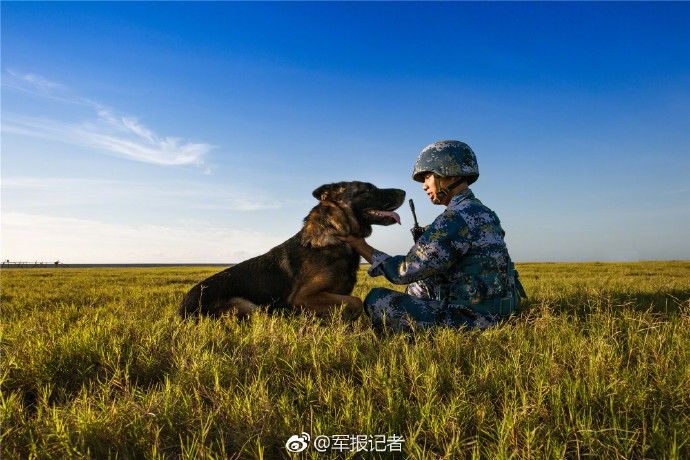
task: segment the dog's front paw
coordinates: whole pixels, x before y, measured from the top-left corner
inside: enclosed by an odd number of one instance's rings
[[[360,305],[359,307],[348,307],[343,310],[343,312],[342,316],[344,320],[349,321],[354,321],[360,316],[363,314],[363,309]]]

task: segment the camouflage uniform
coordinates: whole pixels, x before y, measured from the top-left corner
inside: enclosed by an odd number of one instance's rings
[[[504,241],[505,233],[496,214],[480,202],[468,188],[453,197],[445,210],[426,230],[406,256],[390,256],[375,249],[369,275],[374,276],[383,275],[394,284],[409,284],[406,294],[384,288],[373,288],[364,301],[365,310],[377,328],[386,327],[393,330],[407,330],[413,327],[422,328],[434,325],[463,326],[481,328],[492,326],[515,310],[520,298],[519,291],[524,296]]]

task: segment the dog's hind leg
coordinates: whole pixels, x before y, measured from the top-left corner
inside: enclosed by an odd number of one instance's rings
[[[237,297],[229,300],[230,306],[231,304],[231,309],[235,310],[237,315],[241,316],[245,316],[259,309],[257,305],[250,301],[243,298]]]
[[[208,285],[202,282],[193,287],[186,295],[181,304],[178,311],[183,318],[196,317],[200,315],[219,316],[225,313],[234,312],[237,316],[242,317],[246,316],[259,308],[256,304],[246,299],[239,297],[226,297],[219,294],[218,289],[210,289]]]
[[[258,310],[259,308],[256,304],[246,299],[239,297],[235,297],[227,300],[217,301],[209,313],[211,316],[219,316],[225,313],[231,313],[238,317],[245,317],[254,311]]]

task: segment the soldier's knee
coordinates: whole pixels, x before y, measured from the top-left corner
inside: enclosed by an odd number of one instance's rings
[[[393,291],[386,288],[372,288],[363,301],[363,307],[364,311],[369,317],[371,319],[373,328],[378,332],[383,332],[383,321],[387,304],[386,299]]]
[[[363,302],[365,310],[369,307],[375,304],[378,300],[387,295],[391,293],[391,290],[386,288],[374,288],[370,290],[370,291],[364,299]]]

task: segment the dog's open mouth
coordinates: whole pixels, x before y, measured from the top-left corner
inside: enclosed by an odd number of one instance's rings
[[[376,210],[368,210],[367,214],[381,220],[383,222],[385,222],[385,225],[389,225],[395,222],[401,224],[400,216],[396,213],[392,211]]]

